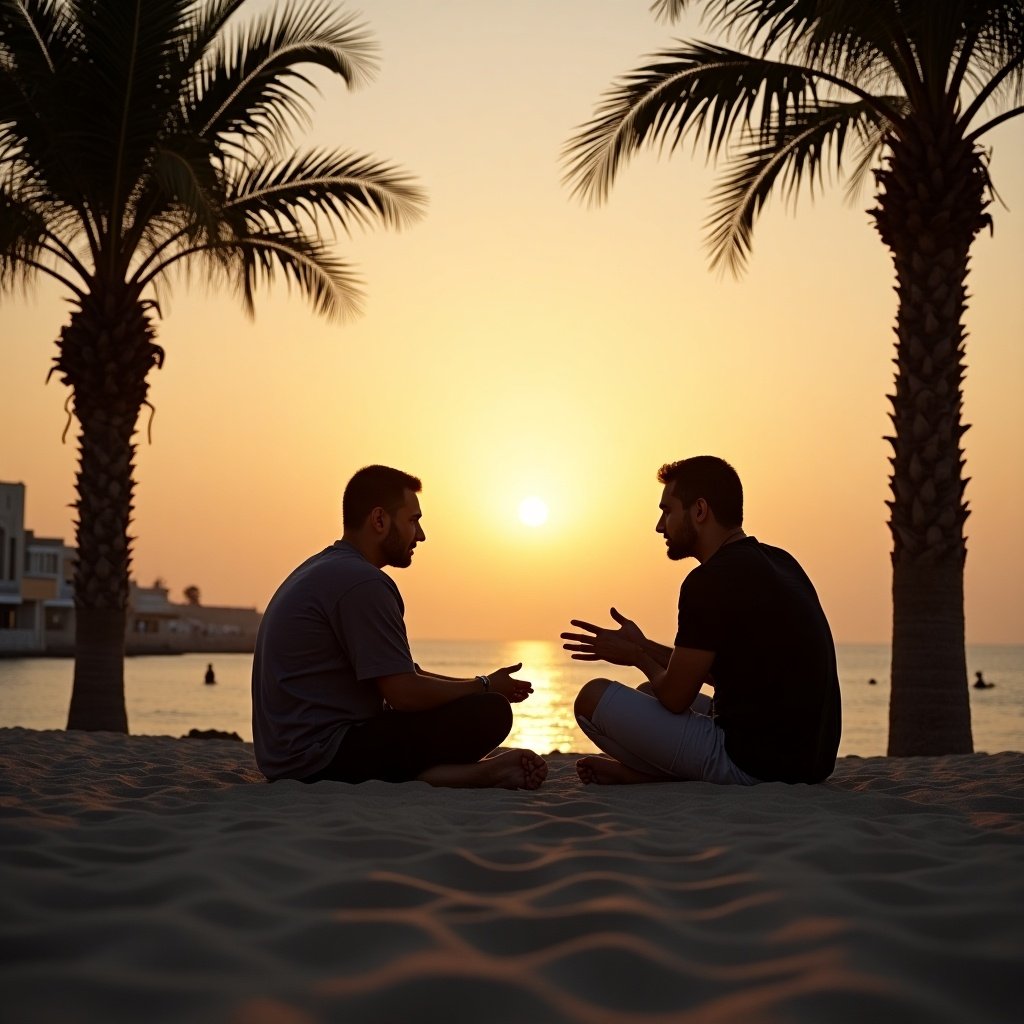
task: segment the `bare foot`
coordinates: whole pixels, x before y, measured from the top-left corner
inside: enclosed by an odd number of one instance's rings
[[[418,779],[435,786],[459,788],[479,788],[536,789],[545,781],[548,770],[547,762],[533,751],[525,749],[513,749],[471,764],[463,765],[440,765],[429,769],[419,775]]]
[[[519,769],[521,773],[522,784],[510,788],[538,789],[546,779],[548,772],[547,762],[533,751],[526,749],[510,751],[485,760],[484,764],[508,756],[514,764],[513,755],[519,754]]]
[[[663,777],[651,775],[637,771],[611,758],[602,756],[590,756],[579,759],[576,763],[577,774],[584,784],[612,785],[646,783],[669,781]]]

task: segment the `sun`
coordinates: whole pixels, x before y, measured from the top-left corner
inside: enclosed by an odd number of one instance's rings
[[[548,518],[548,506],[541,498],[534,496],[523,498],[519,505],[518,512],[520,521],[525,525],[531,527],[538,527],[544,524]]]

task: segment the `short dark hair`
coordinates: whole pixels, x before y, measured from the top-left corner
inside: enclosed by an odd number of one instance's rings
[[[372,510],[377,507],[382,507],[391,512],[403,506],[406,489],[418,494],[423,486],[419,479],[402,471],[381,465],[371,465],[358,470],[346,485],[342,503],[342,517],[344,529],[356,529],[363,525]]]
[[[741,481],[735,469],[723,459],[713,456],[697,456],[663,465],[658,472],[658,480],[664,484],[673,483],[673,492],[687,508],[700,498],[705,500],[720,525],[731,528],[740,527],[743,519],[743,493]]]

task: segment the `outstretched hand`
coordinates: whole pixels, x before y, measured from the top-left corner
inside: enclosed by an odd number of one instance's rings
[[[512,703],[521,702],[528,698],[533,691],[532,683],[526,680],[512,678],[512,674],[522,669],[522,662],[513,665],[500,668],[489,674],[489,687],[491,691],[500,693]]]
[[[646,638],[635,622],[627,618],[612,607],[610,611],[612,619],[620,625],[618,629],[600,626],[581,620],[571,620],[572,625],[587,631],[591,634],[563,632],[560,638],[569,642],[563,644],[564,649],[571,652],[573,660],[588,661],[605,661],[613,664],[631,666],[636,664]]]

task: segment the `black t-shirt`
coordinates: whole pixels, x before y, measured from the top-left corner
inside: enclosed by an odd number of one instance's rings
[[[841,731],[841,705],[834,642],[814,587],[796,560],[784,550],[759,543],[754,537],[747,537],[724,546],[685,578],[679,594],[679,625],[675,646],[715,652],[712,668],[717,723],[724,731],[727,754],[741,769],[764,781],[818,783],[833,772]]]

